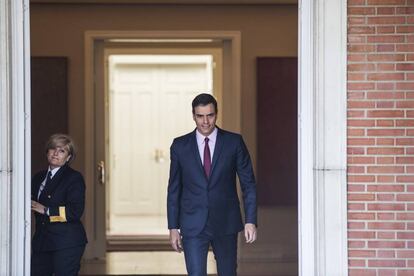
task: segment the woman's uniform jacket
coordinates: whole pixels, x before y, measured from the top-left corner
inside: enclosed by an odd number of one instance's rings
[[[87,239],[85,231],[80,219],[84,211],[85,199],[85,184],[81,173],[72,169],[67,165],[63,165],[56,173],[49,183],[45,187],[38,198],[38,193],[40,185],[45,179],[48,170],[38,172],[33,178],[32,183],[32,199],[39,202],[49,208],[49,216],[35,212],[36,228],[32,243],[32,247],[33,251],[51,251],[80,246],[87,244]]]

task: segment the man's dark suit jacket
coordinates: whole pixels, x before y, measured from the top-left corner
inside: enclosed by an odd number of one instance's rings
[[[46,176],[47,170],[39,172],[33,177],[32,184],[32,200],[38,201],[45,206],[49,207],[49,216],[35,212],[36,228],[32,243],[32,249],[35,251],[52,251],[67,248],[85,245],[87,241],[85,230],[80,220],[84,210],[85,198],[85,185],[82,175],[65,164],[56,173],[50,182],[46,185],[41,194],[39,200],[37,198],[40,185],[44,180]]]
[[[251,162],[249,154],[241,135],[229,132],[218,128],[217,138],[213,155],[211,175],[208,180],[205,176],[198,148],[196,137],[196,130],[186,135],[174,139],[171,148],[171,160],[167,202],[168,224],[168,229],[180,229],[182,236],[196,236],[202,231],[208,219],[209,224],[215,235],[224,235],[237,233],[243,229],[242,220],[237,192],[236,173],[239,177],[243,198],[245,217],[245,222],[257,224],[256,185]]]

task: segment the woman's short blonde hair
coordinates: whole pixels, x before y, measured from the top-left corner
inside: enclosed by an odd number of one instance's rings
[[[51,149],[55,149],[56,147],[61,146],[66,147],[70,156],[70,158],[67,163],[71,163],[74,159],[76,155],[76,148],[75,144],[73,140],[69,135],[65,134],[58,133],[50,136],[45,146],[46,153]]]

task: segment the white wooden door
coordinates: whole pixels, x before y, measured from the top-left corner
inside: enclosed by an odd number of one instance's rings
[[[114,235],[167,234],[166,209],[166,198],[169,167],[169,148],[173,138],[193,130],[195,126],[191,115],[191,102],[194,96],[202,92],[210,92],[212,86],[211,57],[200,58],[184,62],[176,57],[168,56],[160,56],[147,59],[140,59],[136,56],[129,63],[126,56],[112,55],[109,59],[109,130],[109,162],[108,166],[109,170],[109,210],[108,235]],[[157,60],[156,64],[150,60]]]

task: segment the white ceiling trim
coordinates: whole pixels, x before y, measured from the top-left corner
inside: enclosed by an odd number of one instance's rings
[[[178,5],[218,5],[268,5],[270,4],[275,5],[296,4],[299,2],[296,0],[30,0],[30,4],[148,4],[165,5],[169,4]]]

